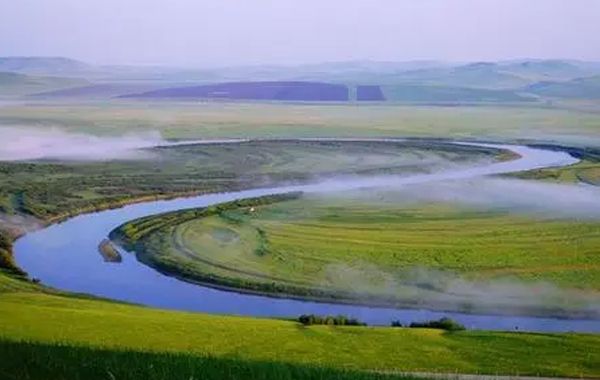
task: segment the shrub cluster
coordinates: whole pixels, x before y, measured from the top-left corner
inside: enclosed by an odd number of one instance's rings
[[[440,329],[448,331],[457,331],[466,330],[465,326],[456,321],[452,320],[453,319],[446,317],[440,318],[442,319],[422,322],[413,322],[407,327],[414,328],[429,328]],[[398,321],[393,321],[391,325],[393,327],[402,327],[402,324]]]
[[[0,230],[0,270],[4,270],[10,273],[17,275],[22,276],[26,275],[26,273],[17,267],[14,261],[12,254],[12,237],[5,231]]]
[[[301,315],[297,320],[304,325],[319,325],[352,326],[366,326],[367,324],[358,320],[354,318],[349,318],[345,316],[341,315],[335,316],[321,316],[312,314],[308,315],[304,314],[306,315]]]

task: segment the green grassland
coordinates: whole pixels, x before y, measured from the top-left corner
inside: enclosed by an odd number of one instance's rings
[[[243,379],[262,380],[273,379],[292,380],[296,379],[317,380],[331,379],[346,380],[414,380],[418,378],[407,375],[390,374],[339,369],[315,366],[289,364],[280,362],[254,361],[235,359],[192,355],[185,353],[162,353],[127,350],[113,350],[76,346],[41,343],[5,341],[0,340],[0,355],[3,359],[0,363],[0,372],[9,379],[30,380],[68,379],[73,380],[104,380],[113,378],[121,380],[188,380],[192,379],[213,380],[236,380]]]
[[[113,101],[100,103],[35,103],[6,105],[0,108],[0,124],[39,127],[61,127],[71,131],[118,135],[128,132],[153,130],[158,131],[166,138],[204,138],[237,137],[272,138],[335,136],[339,137],[412,136],[425,137],[493,139],[499,141],[511,141],[523,139],[583,145],[600,145],[598,134],[600,121],[597,103],[583,107],[569,106],[574,109],[544,108],[520,106],[461,106],[447,107],[394,105],[340,105],[252,103],[138,102]]]
[[[115,350],[129,350],[164,354],[156,366],[164,368],[164,355],[185,354],[213,360],[233,360],[242,371],[249,362],[275,362],[295,366],[334,368],[350,370],[416,371],[563,376],[600,377],[600,336],[584,334],[543,334],[464,331],[447,333],[441,330],[374,327],[303,326],[297,322],[165,311],[101,301],[80,299],[30,293],[17,292],[0,294],[1,352],[13,352],[2,356],[24,360],[20,353],[36,363],[32,372],[41,366],[40,360],[56,353],[56,367],[52,363],[44,364],[56,372],[78,359],[90,357],[95,350],[110,350],[78,368],[85,372],[111,357],[122,355],[128,362],[115,364],[122,369],[131,359]],[[25,360],[20,363],[2,361],[0,368],[10,368],[17,373],[25,371]],[[80,351],[67,349],[64,345],[91,347]],[[21,341],[40,343],[22,346]],[[142,352],[129,357],[141,357]],[[138,369],[141,364],[133,365],[133,369]],[[177,366],[177,358],[171,364]]]
[[[408,204],[371,195],[375,198],[323,196],[305,196],[298,199],[263,197],[241,204],[234,202],[215,208],[176,212],[144,218],[127,223],[115,231],[112,237],[125,237],[126,248],[135,250],[138,259],[164,273],[186,280],[252,292],[293,295],[313,299],[334,299],[347,302],[399,306],[414,306],[475,312],[501,312],[522,301],[517,295],[504,299],[482,301],[468,290],[448,290],[456,276],[478,282],[496,280],[552,283],[564,288],[576,288],[595,293],[600,289],[600,267],[598,260],[600,241],[600,224],[596,222],[538,218],[515,214],[507,210],[471,209],[443,204]],[[569,306],[554,298],[547,304],[543,303],[544,296],[541,292],[532,305],[520,305],[518,313],[537,315],[575,315],[578,305],[570,298]],[[415,267],[425,270],[421,277]]]
[[[338,199],[325,197],[284,202],[258,208],[252,213],[230,211],[221,216],[195,220],[178,226],[171,231],[174,242],[202,257],[233,267],[241,267],[304,283],[310,283],[323,275],[322,270],[329,265],[340,263],[372,264],[392,271],[417,265],[465,273],[470,277],[487,278],[501,274],[528,279],[543,280],[584,288],[600,289],[600,265],[592,263],[598,259],[600,240],[600,225],[595,222],[575,222],[568,220],[542,220],[500,212],[462,209],[446,205],[399,205]],[[264,255],[258,257],[251,248],[265,244]],[[572,246],[573,239],[578,239],[578,245]],[[254,231],[263,231],[262,236]]]

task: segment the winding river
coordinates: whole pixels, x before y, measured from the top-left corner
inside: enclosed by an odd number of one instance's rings
[[[551,331],[575,331],[600,332],[600,322],[596,320],[573,320],[512,316],[479,315],[411,309],[396,309],[313,302],[236,293],[190,284],[161,274],[137,261],[133,254],[123,254],[123,261],[118,264],[104,262],[98,252],[98,244],[115,227],[132,219],[164,212],[204,206],[244,198],[293,191],[319,191],[352,189],[389,184],[411,184],[453,179],[459,179],[539,168],[574,164],[577,160],[565,152],[537,149],[523,146],[480,144],[472,144],[508,149],[520,155],[519,159],[438,173],[407,176],[390,176],[338,181],[333,180],[304,185],[257,189],[235,192],[203,195],[195,197],[135,204],[116,209],[81,215],[43,229],[26,234],[15,242],[14,250],[17,264],[31,275],[49,286],[69,291],[84,293],[161,308],[221,314],[230,314],[263,317],[296,317],[301,314],[342,314],[355,317],[370,324],[388,324],[392,320],[399,320],[405,323],[449,316],[472,329]]]

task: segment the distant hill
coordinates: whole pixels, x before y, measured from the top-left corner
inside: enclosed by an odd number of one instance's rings
[[[497,62],[449,63],[430,61],[387,62],[363,61],[331,62],[290,66],[282,65],[244,66],[207,69],[152,66],[98,66],[63,57],[0,57],[0,72],[2,72],[0,96],[18,96],[34,94],[38,97],[91,98],[131,97],[140,98],[160,98],[316,101],[345,101],[349,99],[361,101],[454,102],[507,102],[532,100],[523,92],[543,97],[597,98],[594,78],[600,76],[600,63],[571,60],[555,60],[529,59]]]
[[[485,88],[490,89],[508,89],[521,87],[530,83],[527,79],[511,73],[503,72],[498,64],[492,63],[474,63],[456,67],[444,68],[437,68],[414,70],[398,74],[398,79],[406,83],[414,84],[444,86],[459,87]]]
[[[9,72],[13,72],[29,74],[55,75],[66,74],[80,71],[89,70],[91,66],[80,61],[62,57],[0,57],[0,71]]]
[[[349,92],[346,85],[317,82],[283,81],[267,81],[265,82],[236,82],[184,87],[170,88],[122,96],[132,98],[174,98],[197,99],[224,99],[257,100],[302,101],[349,101]]]
[[[259,66],[235,67],[211,70],[211,81],[216,82],[261,81],[305,81],[335,83],[350,85],[395,85],[404,84],[427,85],[469,88],[500,89],[517,89],[542,80],[566,80],[589,75],[600,74],[600,63],[560,60],[518,60],[520,61],[480,62],[463,64],[428,61],[390,62],[353,61],[291,66]]]
[[[429,103],[442,102],[449,103],[472,102],[518,102],[535,101],[532,97],[519,94],[511,90],[497,90],[457,87],[426,85],[415,85],[408,84],[404,85],[399,85],[381,86],[384,95],[387,100],[403,102],[425,102]]]
[[[596,99],[600,99],[600,75],[596,76],[575,79],[563,82],[541,82],[528,86],[525,91],[538,95],[547,97],[564,98]]]
[[[0,96],[7,97],[16,97],[46,91],[62,89],[89,84],[88,81],[81,79],[58,77],[46,76],[35,76],[9,72],[0,72]]]
[[[48,91],[32,94],[31,97],[42,98],[110,98],[133,93],[134,92],[146,92],[160,89],[165,87],[165,85],[156,84],[118,83],[104,83],[102,84],[95,84],[83,86],[71,87],[63,89]]]
[[[566,80],[593,75],[600,75],[600,64],[595,64],[586,62],[559,60],[527,60],[523,61],[505,62],[498,65],[502,71],[527,78],[537,81],[546,80]]]
[[[237,82],[307,82],[332,83],[355,86],[360,85],[391,85],[408,84],[495,89],[518,89],[540,81],[560,81],[595,75],[600,75],[600,63],[569,60],[549,60],[531,59],[493,62],[455,63],[431,61],[382,62],[376,61],[348,61],[293,65],[271,65],[239,66],[215,68],[200,68],[188,67],[95,65],[64,57],[0,57],[0,71],[34,75],[86,78],[95,82],[135,82],[192,83],[198,85]]]
[[[494,89],[517,89],[544,80],[561,81],[589,75],[600,74],[600,64],[586,62],[555,60],[525,60],[523,61],[497,62],[483,62],[473,63],[451,67],[437,67],[407,71],[397,74],[395,81],[414,84]]]

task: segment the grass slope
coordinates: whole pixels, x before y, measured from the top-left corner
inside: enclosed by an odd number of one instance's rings
[[[253,361],[205,356],[197,356],[184,353],[160,353],[129,350],[111,350],[61,344],[57,345],[40,343],[4,341],[0,340],[0,373],[8,380],[46,380],[55,379],[84,380],[104,380],[108,379],[131,380],[191,380],[195,379],[210,380],[237,380],[246,379],[259,380],[263,379],[300,380],[334,379],[343,380],[405,380],[418,379],[408,376],[327,368],[310,365],[294,365],[277,362]]]
[[[45,76],[34,76],[8,72],[0,72],[0,97],[12,97],[21,96],[43,91],[55,90],[84,85],[90,83],[85,80],[81,79]]]
[[[444,332],[440,330],[390,328],[303,326],[296,322],[174,312],[89,300],[68,298],[32,293],[5,293],[0,295],[0,337],[5,341],[27,341],[55,345],[80,345],[103,350],[130,350],[192,355],[240,361],[242,369],[246,361],[282,362],[287,364],[348,369],[398,371],[440,371],[444,372],[565,376],[600,377],[600,337],[596,335],[576,334],[541,334],[485,332]],[[33,347],[16,347],[27,357],[34,356],[38,362],[49,354],[42,349]],[[65,358],[58,348],[51,348],[59,353],[57,367],[65,361],[87,356],[86,352],[73,352],[74,358]]]

